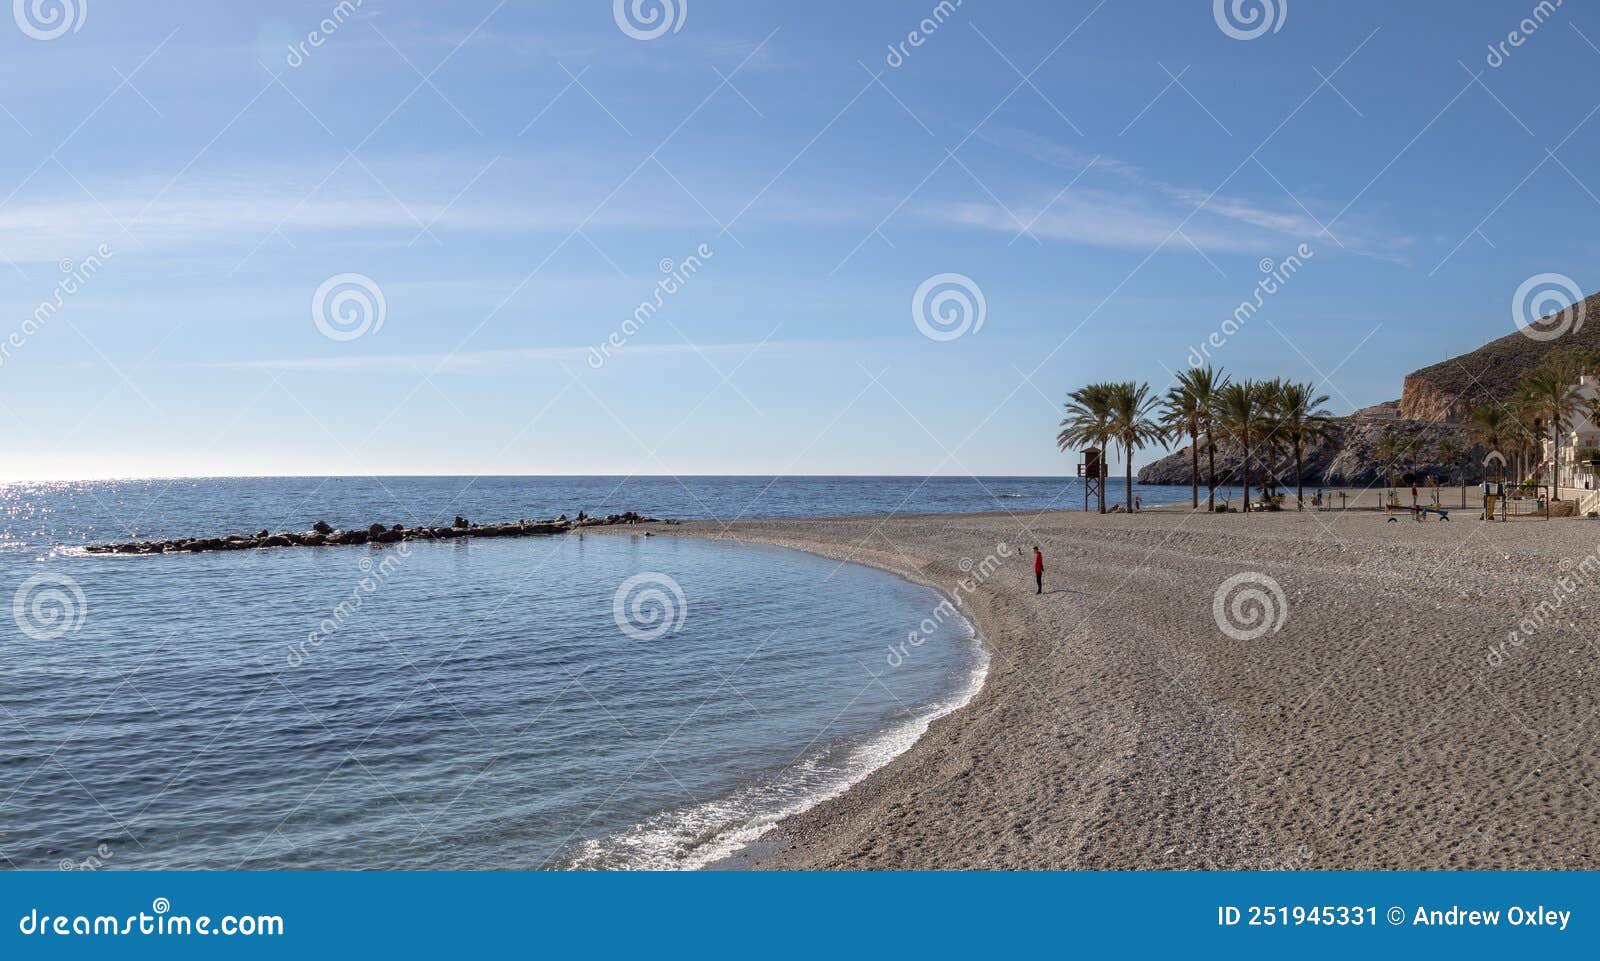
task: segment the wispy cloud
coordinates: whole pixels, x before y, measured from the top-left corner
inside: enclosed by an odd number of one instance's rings
[[[317,372],[482,372],[496,370],[511,370],[536,364],[588,364],[593,348],[584,347],[514,348],[438,353],[399,354],[218,362],[196,365],[211,369]],[[714,355],[766,353],[782,350],[785,344],[770,342],[701,344],[631,344],[611,350],[607,365],[635,358],[681,355]]]
[[[1138,165],[1113,156],[1092,154],[1025,131],[999,128],[981,131],[977,137],[990,145],[1081,176],[1081,182],[1051,204],[1049,195],[1008,211],[969,204],[940,218],[1016,233],[1018,218],[1024,223],[1038,217],[1032,233],[1043,237],[1122,247],[1151,247],[1165,239],[1178,240],[1172,231],[1182,223],[1184,237],[1203,249],[1225,252],[1274,252],[1287,240],[1312,241],[1322,237],[1329,246],[1340,245],[1353,252],[1392,261],[1414,238],[1382,235],[1366,226],[1344,222],[1336,231],[1338,242],[1327,237],[1324,221],[1307,210],[1316,198],[1290,196],[1277,184],[1273,200],[1251,199],[1217,190],[1175,184],[1148,174]]]

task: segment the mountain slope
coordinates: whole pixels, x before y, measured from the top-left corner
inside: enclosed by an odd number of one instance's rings
[[[1514,392],[1519,378],[1552,351],[1573,349],[1594,351],[1600,348],[1600,293],[1559,314],[1548,317],[1533,328],[1543,333],[1570,327],[1565,334],[1544,342],[1517,330],[1475,350],[1416,371],[1406,376],[1399,407],[1403,418],[1427,421],[1465,421],[1473,407],[1491,401],[1504,401]]]

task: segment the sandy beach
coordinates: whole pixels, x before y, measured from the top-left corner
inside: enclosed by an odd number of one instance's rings
[[[992,654],[987,684],[968,706],[937,721],[915,746],[845,794],[783,822],[762,847],[755,867],[793,869],[1588,869],[1600,868],[1600,756],[1591,722],[1597,712],[1595,587],[1600,587],[1600,525],[1574,519],[1487,524],[1462,511],[1449,523],[1391,523],[1378,511],[1215,515],[1178,510],[1104,516],[1079,512],[873,517],[651,526],[658,534],[760,541],[884,568],[958,598]],[[1232,577],[1266,603],[1233,610],[1234,590],[1214,613],[1218,589]],[[1048,567],[1043,596],[1035,596],[1029,547],[1041,545]],[[886,638],[885,659],[867,667],[893,672]]]

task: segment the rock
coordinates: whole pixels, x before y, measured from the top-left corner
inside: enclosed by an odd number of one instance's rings
[[[1335,485],[1366,486],[1383,483],[1386,467],[1397,483],[1405,473],[1440,480],[1442,486],[1451,487],[1462,478],[1478,477],[1486,451],[1473,443],[1467,425],[1398,418],[1388,415],[1392,402],[1370,415],[1371,407],[1348,417],[1333,418],[1334,436],[1327,442],[1304,450],[1303,476],[1308,501],[1316,488]],[[1141,484],[1190,485],[1190,452],[1187,446],[1140,469],[1138,479]],[[1252,487],[1270,471],[1290,497],[1294,494],[1295,471],[1292,456],[1279,455],[1269,458],[1253,457],[1251,468]],[[1241,461],[1235,449],[1219,442],[1215,460],[1217,484],[1235,486],[1242,480]],[[1390,467],[1375,453],[1385,435],[1392,435],[1401,448],[1398,460]],[[1448,436],[1457,450],[1448,463],[1437,456],[1437,441]],[[1200,458],[1200,482],[1203,496],[1209,466],[1203,449]]]
[[[566,514],[550,521],[522,518],[508,523],[477,525],[458,515],[450,527],[429,527],[407,528],[399,523],[389,526],[374,522],[365,530],[334,529],[319,519],[308,532],[271,532],[264,529],[256,534],[233,534],[220,537],[87,545],[82,549],[87,553],[151,554],[184,551],[195,553],[295,546],[390,544],[405,540],[435,539],[446,540],[464,537],[507,537],[560,534],[581,527],[623,524],[653,523],[654,519],[630,511],[619,514],[612,514],[603,519],[590,517],[580,512],[578,522],[569,521]]]

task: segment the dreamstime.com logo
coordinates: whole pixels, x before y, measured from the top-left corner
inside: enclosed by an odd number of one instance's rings
[[[320,285],[314,293],[311,304],[311,316],[318,331],[331,340],[342,342],[352,341],[370,333],[376,333],[381,329],[386,318],[387,306],[383,292],[376,282],[369,277],[358,273],[345,273],[331,277]]]
[[[4,366],[37,335],[45,330],[67,305],[68,300],[86,289],[90,282],[116,254],[107,244],[101,244],[88,256],[77,262],[67,258],[60,261],[61,278],[57,281],[48,297],[39,301],[32,314],[25,318],[20,326],[0,340],[0,366]]]
[[[1269,31],[1275,34],[1281,30],[1287,18],[1288,0],[1214,0],[1213,9],[1215,21],[1224,34],[1236,40],[1254,40],[1264,35]]]
[[[1592,599],[1593,592],[1600,583],[1600,549],[1587,555],[1576,563],[1570,558],[1562,558],[1558,565],[1560,574],[1551,586],[1549,599],[1543,600],[1526,612],[1503,643],[1490,645],[1487,657],[1488,666],[1497,668],[1505,664],[1518,649],[1558,621],[1558,616],[1571,603],[1576,607],[1585,607]]]
[[[915,291],[911,305],[912,317],[917,328],[924,336],[934,341],[947,342],[981,330],[986,318],[987,307],[985,298],[977,283],[970,277],[957,273],[943,273],[928,278]]]
[[[1500,68],[1513,54],[1514,49],[1521,47],[1548,22],[1566,0],[1539,0],[1530,10],[1529,15],[1519,22],[1516,28],[1507,33],[1505,39],[1497,43],[1488,45],[1487,65],[1491,68]]]
[[[613,617],[619,629],[632,639],[647,641],[657,639],[670,633],[677,633],[684,625],[688,612],[688,602],[682,589],[676,580],[667,574],[656,572],[645,572],[628,578],[617,588],[613,598]]]
[[[1254,287],[1251,297],[1241,302],[1231,315],[1199,345],[1191,348],[1186,361],[1192,367],[1200,367],[1211,360],[1214,352],[1222,348],[1247,325],[1249,321],[1261,311],[1269,299],[1284,289],[1292,277],[1297,274],[1316,254],[1308,244],[1302,243],[1288,256],[1276,263],[1270,258],[1263,258],[1259,263],[1261,275]]]
[[[285,60],[289,67],[298,68],[308,61],[316,50],[327,44],[360,9],[364,5],[364,0],[340,0],[331,9],[328,15],[319,22],[317,28],[308,32],[304,40],[288,45],[288,53]]]
[[[1548,342],[1581,330],[1585,319],[1585,311],[1582,288],[1571,277],[1557,273],[1542,273],[1529,278],[1519,286],[1512,299],[1512,319],[1519,332],[1535,341]]]
[[[933,34],[939,31],[959,7],[963,5],[964,0],[940,0],[918,24],[916,28],[908,32],[904,41],[889,45],[885,61],[890,69],[898,69],[911,57],[914,48],[919,48],[926,44]]]
[[[1267,634],[1280,632],[1288,618],[1289,606],[1281,585],[1271,576],[1258,572],[1243,572],[1227,579],[1218,588],[1213,599],[1213,615],[1218,628],[1228,637],[1242,641],[1259,639]]]
[[[598,370],[619,351],[663,309],[669,299],[687,288],[691,281],[716,254],[708,244],[702,243],[687,257],[675,263],[671,258],[663,258],[658,265],[663,276],[655,284],[651,297],[640,302],[632,315],[599,346],[590,348],[586,356],[586,362],[591,369]]]
[[[13,0],[13,10],[15,23],[25,35],[35,40],[47,41],[57,39],[69,32],[76,33],[82,29],[87,17],[88,0]]]
[[[919,648],[934,636],[947,621],[960,616],[957,607],[965,606],[967,598],[1005,566],[1006,561],[1018,552],[1008,544],[1001,541],[990,554],[976,562],[970,557],[962,557],[957,565],[963,576],[957,581],[948,598],[942,598],[929,617],[923,619],[915,630],[910,631],[905,642],[887,647],[886,663],[893,668],[899,668]]]
[[[169,935],[280,936],[284,935],[284,918],[277,915],[226,915],[216,918],[206,915],[191,916],[170,914],[172,907],[169,898],[157,897],[151,903],[149,913],[143,910],[131,915],[54,915],[33,909],[19,917],[18,930],[23,936],[85,936]]]
[[[37,641],[53,640],[78,631],[86,620],[88,607],[86,595],[77,581],[69,576],[49,573],[40,573],[27,578],[18,588],[13,596],[12,613],[15,622],[24,635]]]
[[[347,597],[339,602],[317,628],[309,632],[306,640],[290,647],[285,661],[291,667],[297,667],[306,662],[320,646],[343,630],[364,606],[368,597],[376,594],[411,556],[411,547],[400,541],[375,564],[371,558],[361,558],[357,565],[362,576],[350,590]]]
[[[686,20],[688,0],[614,0],[613,5],[614,20],[623,33],[636,40],[646,41],[658,39],[670,32],[676,34],[681,30]]]

